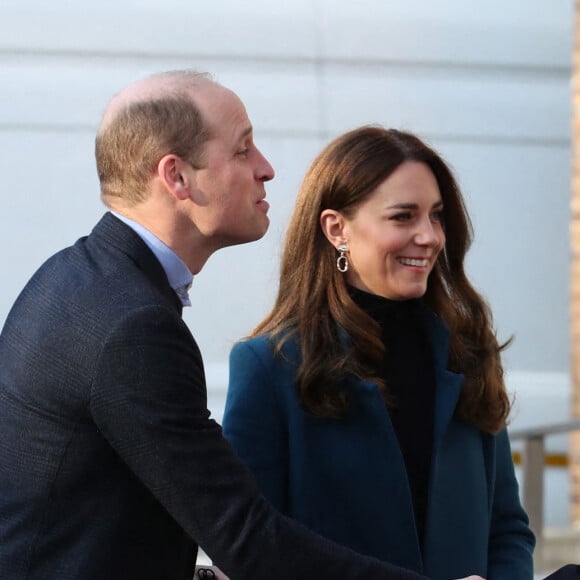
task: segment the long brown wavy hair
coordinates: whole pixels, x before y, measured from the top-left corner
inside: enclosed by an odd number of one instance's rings
[[[499,345],[492,324],[492,317],[487,304],[469,282],[464,271],[464,258],[472,240],[472,228],[461,193],[451,170],[439,155],[417,137],[406,132],[374,126],[365,126],[339,136],[320,153],[309,169],[301,186],[287,232],[282,259],[278,295],[273,309],[252,332],[250,336],[269,335],[279,356],[285,341],[292,336],[298,336],[301,349],[301,362],[297,369],[296,384],[301,402],[305,409],[320,417],[341,418],[349,411],[349,397],[344,378],[349,374],[377,383],[388,405],[389,399],[388,387],[377,373],[384,355],[379,325],[354,303],[348,292],[345,276],[336,267],[336,251],[326,238],[320,225],[320,213],[327,208],[339,211],[347,218],[351,218],[361,203],[406,160],[425,163],[435,175],[443,202],[443,222],[447,240],[429,277],[424,300],[449,327],[451,335],[448,369],[466,376],[456,412],[458,418],[489,433],[496,433],[506,425],[511,405],[504,384],[500,353],[508,344]],[[345,349],[344,332],[349,336],[349,346]]]

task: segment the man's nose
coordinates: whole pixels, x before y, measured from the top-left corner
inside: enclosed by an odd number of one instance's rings
[[[275,171],[271,165],[262,153],[256,148],[258,160],[257,161],[255,173],[257,179],[264,182],[269,181],[273,179],[275,175]]]

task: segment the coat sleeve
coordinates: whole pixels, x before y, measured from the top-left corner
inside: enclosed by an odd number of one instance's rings
[[[531,580],[533,576],[533,565],[532,556],[535,543],[535,538],[528,524],[528,518],[520,502],[518,485],[515,475],[513,461],[507,432],[505,429],[494,438],[496,447],[495,476],[493,490],[488,563],[488,580],[497,580],[508,578],[515,580]]]
[[[276,385],[272,384],[272,356],[269,350],[258,354],[251,343],[246,341],[235,345],[230,355],[229,384],[223,420],[224,435],[231,444],[239,457],[250,469],[256,478],[259,489],[274,506],[283,513],[288,513],[287,496],[288,468],[288,430],[285,414],[276,395]]]
[[[205,381],[200,353],[185,324],[173,311],[159,307],[149,307],[129,314],[118,322],[104,341],[100,358],[94,373],[90,406],[97,427],[127,466],[178,523],[232,579],[294,580],[298,578],[337,579],[420,580],[422,576],[373,559],[364,557],[313,534],[297,523],[283,517],[259,494],[252,476],[238,459],[207,410]]]

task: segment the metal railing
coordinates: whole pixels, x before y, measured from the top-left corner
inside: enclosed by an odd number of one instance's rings
[[[509,431],[509,437],[511,441],[524,440],[523,459],[523,479],[522,500],[529,517],[531,529],[535,532],[537,542],[535,551],[537,560],[541,561],[543,552],[544,508],[544,479],[545,457],[545,437],[557,434],[580,430],[580,418],[567,421],[531,428]]]

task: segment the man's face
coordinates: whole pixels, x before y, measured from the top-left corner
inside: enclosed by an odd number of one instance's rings
[[[269,205],[265,200],[265,182],[274,178],[274,170],[254,144],[252,127],[243,104],[234,93],[218,85],[209,84],[196,94],[195,99],[210,130],[210,139],[205,143],[201,169],[194,170],[195,222],[201,233],[219,247],[245,243],[260,239],[266,232],[269,225],[268,211]]]

